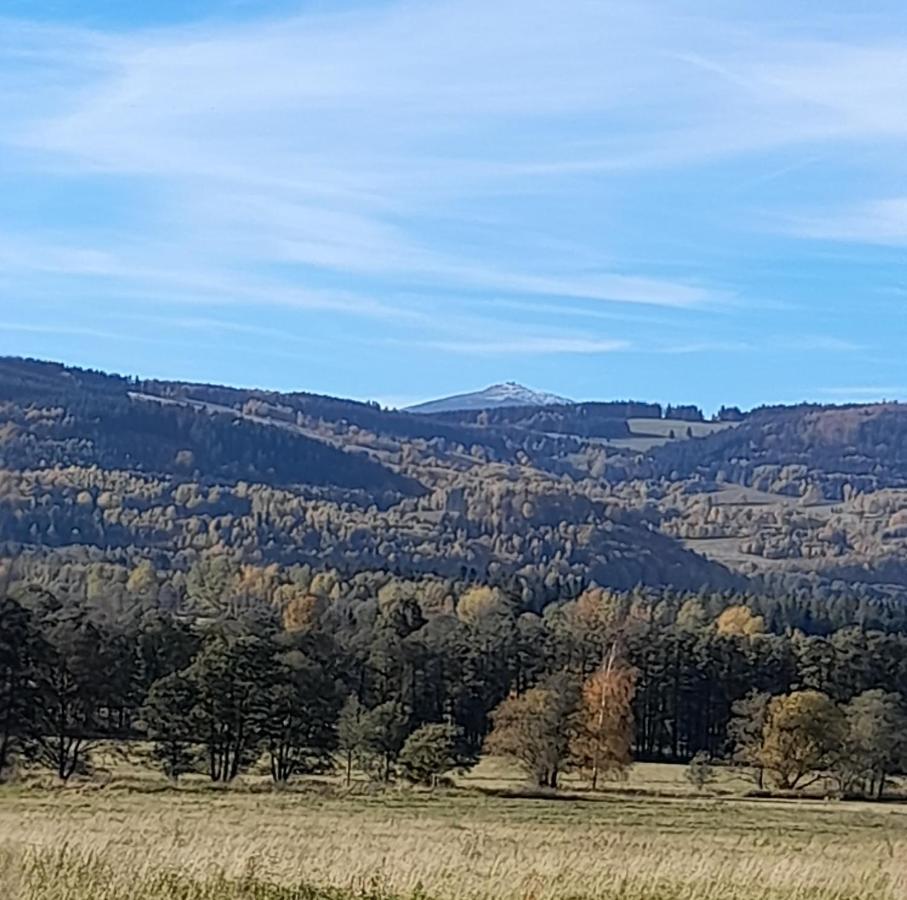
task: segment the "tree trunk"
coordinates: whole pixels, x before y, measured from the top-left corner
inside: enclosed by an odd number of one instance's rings
[[[181,764],[181,745],[174,741],[171,743],[170,752],[170,776],[175,784],[178,780],[180,772],[179,771]]]
[[[210,779],[215,782],[222,780],[222,772],[224,767],[223,758],[223,752],[218,745],[212,745],[209,749],[209,771]]]
[[[58,762],[58,773],[62,781],[67,782],[77,770],[81,755],[81,750],[82,742],[80,738],[75,738],[70,741],[65,738],[61,738],[60,747],[60,756]]]
[[[11,749],[12,737],[12,708],[16,691],[16,681],[8,676],[5,683],[5,691],[7,698],[7,702],[4,714],[2,729],[0,729],[0,775],[5,770],[8,764]]]

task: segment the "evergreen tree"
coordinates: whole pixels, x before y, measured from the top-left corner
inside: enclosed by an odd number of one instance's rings
[[[337,725],[338,749],[342,752],[345,762],[345,779],[347,787],[351,784],[353,765],[360,757],[364,750],[366,741],[365,709],[356,695],[351,695],[344,704],[340,712]]]
[[[871,797],[881,798],[890,775],[903,771],[907,763],[907,717],[901,695],[880,690],[869,690],[853,698],[844,708],[847,732],[845,742],[836,764],[843,789],[848,792],[857,791]]]
[[[400,753],[399,764],[401,772],[408,780],[425,785],[433,784],[444,773],[454,768],[464,766],[465,760],[459,749],[460,737],[456,728],[450,724],[432,723],[421,726],[409,735]]]
[[[216,633],[208,637],[186,674],[198,697],[195,709],[199,737],[206,749],[209,775],[212,781],[230,782],[257,758],[264,740],[268,706],[268,687],[272,682],[274,667],[274,646],[270,640],[255,635],[233,636]]]
[[[8,770],[17,752],[21,750],[33,716],[36,700],[33,682],[33,671],[42,647],[31,612],[10,597],[0,597],[0,781]]]
[[[194,769],[193,743],[196,739],[198,691],[194,682],[183,673],[174,673],[165,676],[155,682],[150,689],[141,713],[141,718],[147,737],[153,742],[151,754],[153,759],[160,764],[167,777],[175,781],[183,774],[190,772]]]
[[[263,731],[270,762],[271,775],[275,782],[285,783],[295,775],[324,768],[330,764],[331,752],[337,744],[336,723],[340,696],[336,685],[327,675],[318,663],[298,648],[278,654],[275,668],[269,669],[272,681],[264,686],[266,692]]]

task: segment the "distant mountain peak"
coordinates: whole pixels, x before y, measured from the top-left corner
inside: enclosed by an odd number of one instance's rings
[[[513,381],[508,381],[492,385],[480,391],[455,395],[419,404],[408,408],[408,412],[427,414],[462,410],[472,410],[519,406],[567,405],[574,401],[548,392],[537,391]]]

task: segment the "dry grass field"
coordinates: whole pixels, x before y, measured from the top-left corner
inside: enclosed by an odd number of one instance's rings
[[[720,784],[714,797],[688,794],[677,769],[639,766],[628,790],[564,798],[522,796],[502,769],[489,762],[466,781],[471,787],[432,793],[399,788],[375,794],[361,789],[345,795],[332,785],[308,785],[278,793],[252,781],[230,790],[216,790],[198,782],[176,790],[132,780],[55,789],[25,785],[0,791],[0,897],[12,900],[322,900],[413,898],[515,900],[576,900],[580,898],[772,900],[903,900],[907,895],[907,806],[745,799],[733,793],[733,783]],[[660,794],[632,794],[655,785]]]

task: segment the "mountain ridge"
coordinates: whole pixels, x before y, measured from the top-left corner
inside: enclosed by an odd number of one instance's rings
[[[444,412],[489,409],[508,407],[520,407],[572,405],[574,401],[552,393],[532,389],[513,381],[508,381],[491,385],[481,390],[457,394],[424,402],[407,407],[404,411],[419,414],[432,414]]]
[[[201,558],[228,555],[237,565],[307,567],[347,572],[390,571],[401,577],[427,577],[500,585],[535,611],[591,583],[618,590],[646,587],[815,597],[817,602],[907,604],[907,405],[768,407],[705,421],[697,408],[615,401],[417,415],[305,392],[284,393],[206,384],[123,378],[34,360],[0,359],[0,560],[46,560],[45,578],[79,585],[93,565],[135,566],[149,559],[176,585]]]

